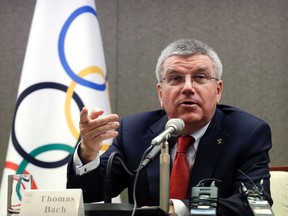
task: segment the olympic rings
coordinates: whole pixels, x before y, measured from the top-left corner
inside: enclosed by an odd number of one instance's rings
[[[74,148],[66,144],[58,143],[54,143],[42,145],[33,150],[29,153],[25,151],[18,141],[15,130],[17,112],[24,99],[30,94],[36,91],[46,89],[54,89],[62,91],[66,93],[65,106],[65,115],[68,126],[72,134],[77,141],[75,145],[79,142],[80,138],[79,131],[74,127],[70,112],[71,98],[75,101],[80,111],[84,105],[81,99],[75,91],[75,86],[78,84],[100,91],[104,91],[107,89],[108,79],[102,69],[96,66],[89,66],[82,70],[77,75],[70,67],[66,58],[64,46],[67,32],[74,20],[79,16],[85,13],[92,13],[97,19],[97,13],[91,6],[84,6],[75,10],[68,18],[64,24],[60,32],[58,42],[58,53],[60,61],[64,70],[72,80],[72,82],[69,87],[59,83],[51,82],[45,82],[37,83],[25,89],[19,96],[16,103],[16,106],[14,115],[11,135],[12,143],[15,149],[23,158],[21,164],[15,168],[16,173],[29,172],[25,170],[29,162],[36,166],[44,168],[56,168],[67,164],[74,150]],[[68,156],[57,161],[51,162],[47,162],[34,158],[38,155],[44,152],[58,150],[69,152]],[[103,84],[98,84],[84,79],[85,76],[93,73],[97,73],[103,78],[104,82]],[[6,161],[5,169],[10,167],[8,165],[13,162]]]
[[[67,88],[67,87],[61,84],[48,82],[43,82],[45,83],[38,83],[31,86],[24,90],[20,95],[17,101],[16,106],[15,112],[13,120],[13,124],[11,136],[12,138],[12,142],[16,150],[24,159],[33,164],[40,167],[47,168],[53,168],[61,166],[65,164],[69,161],[70,157],[70,155],[63,159],[55,162],[47,162],[41,161],[35,158],[24,150],[18,141],[15,132],[15,124],[17,111],[22,101],[31,93],[37,90],[48,88],[57,89],[66,92]],[[81,110],[84,105],[78,95],[74,92],[73,97],[78,106],[79,110]]]

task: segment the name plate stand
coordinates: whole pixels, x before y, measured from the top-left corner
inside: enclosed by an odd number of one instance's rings
[[[67,189],[63,190],[23,190],[22,201],[20,211],[20,216],[42,215],[65,216],[83,216],[85,215],[84,211],[84,207],[82,193],[82,189]]]

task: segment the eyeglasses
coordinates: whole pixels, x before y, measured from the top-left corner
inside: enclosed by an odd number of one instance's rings
[[[189,79],[193,82],[191,83],[196,83],[200,85],[203,85],[207,83],[211,80],[213,79],[217,81],[219,81],[220,80],[216,78],[206,74],[194,74],[189,76],[185,76],[180,74],[169,74],[164,77],[164,78],[159,81],[162,82],[165,80],[169,85],[174,86],[178,86],[182,85],[186,82],[186,78],[191,78]]]

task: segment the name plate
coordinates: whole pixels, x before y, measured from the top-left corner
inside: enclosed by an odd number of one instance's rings
[[[23,190],[22,201],[20,211],[20,216],[43,215],[66,216],[84,216],[84,207],[82,193],[82,189],[68,189],[64,190]]]

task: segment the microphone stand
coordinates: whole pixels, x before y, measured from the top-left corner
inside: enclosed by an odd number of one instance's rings
[[[167,213],[169,212],[170,189],[170,163],[169,146],[167,141],[169,137],[167,136],[165,141],[161,143],[160,165],[160,208]]]

